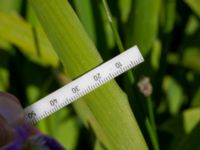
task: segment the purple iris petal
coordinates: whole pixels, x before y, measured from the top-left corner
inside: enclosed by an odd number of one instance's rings
[[[15,140],[11,141],[13,142],[7,145],[2,148],[0,148],[0,150],[23,150],[27,146],[31,146],[33,148],[35,146],[36,150],[38,145],[40,148],[45,147],[50,150],[65,150],[59,143],[50,137],[45,135],[39,134],[31,136],[28,135],[30,135],[31,127],[26,125],[23,126],[15,128]],[[30,144],[31,142],[33,144]],[[27,144],[28,142],[29,144]]]
[[[52,138],[48,136],[44,135],[39,135],[37,138],[43,139],[41,140],[44,141],[44,145],[48,147],[49,149],[54,150],[65,150],[59,143]]]
[[[15,140],[11,143],[7,145],[0,149],[3,150],[21,150],[23,149],[23,145],[25,141],[28,137],[30,131],[30,127],[23,125],[25,126],[22,126],[15,128]]]

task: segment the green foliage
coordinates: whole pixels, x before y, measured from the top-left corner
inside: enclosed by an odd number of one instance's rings
[[[141,50],[144,55],[146,55],[149,51],[152,45],[152,44],[156,37],[158,28],[158,22],[160,7],[160,0],[134,0],[132,3],[132,7],[128,23],[126,45],[126,47],[129,47],[133,45],[133,44],[137,44]]]
[[[32,60],[36,61],[40,64],[55,66],[58,66],[58,60],[57,56],[53,50],[53,49],[47,38],[41,28],[39,27],[33,30],[34,27],[31,26],[31,24],[26,22],[17,16],[12,16],[5,13],[0,13],[0,19],[1,17],[0,24],[0,38],[14,44],[18,47],[20,48],[21,52]],[[34,35],[34,33],[37,37],[38,39],[39,51],[38,53],[36,43]]]
[[[200,1],[196,0],[185,0],[185,1],[197,15],[200,17],[200,8],[199,10],[200,6]]]
[[[172,115],[176,115],[180,111],[181,105],[182,105],[184,101],[183,102],[184,98],[184,94],[181,87],[178,84],[173,78],[166,76],[164,79],[163,84],[163,88],[166,95],[166,99],[168,104],[169,110],[169,111]]]
[[[89,39],[75,14],[69,4],[64,1],[57,2],[54,0],[49,1],[48,4],[38,0],[31,1],[31,2],[48,36],[64,66],[70,77],[74,78],[87,71],[94,67],[102,62],[102,60],[95,47]],[[106,148],[111,149],[119,149],[123,148],[128,149],[136,148],[147,149],[146,145],[141,134],[134,117],[131,112],[125,96],[114,81],[111,82],[103,86],[91,93],[84,97],[84,102],[86,106],[91,113],[92,117],[83,117],[84,121],[85,119],[93,129],[96,135]],[[81,107],[80,103],[76,103],[79,110],[84,108],[86,112],[87,111],[85,107]],[[78,36],[82,40],[80,41],[76,40]],[[112,128],[113,125],[117,126],[117,128]],[[77,30],[71,30],[75,28]],[[109,110],[112,108],[112,111]],[[126,128],[126,131],[123,129]],[[60,26],[62,23],[62,27]],[[101,135],[105,137],[99,136]]]
[[[134,69],[92,92],[77,101],[40,122],[36,125],[42,132],[55,138],[66,148],[72,150],[83,150],[88,149],[102,150],[133,149],[192,150],[200,149],[199,137],[200,133],[200,38],[200,0],[194,0],[110,0],[87,0],[83,1],[75,0],[66,1],[48,0],[32,0],[28,1],[16,0],[0,0],[0,90],[15,94],[21,101],[22,105],[25,107],[95,67],[104,61],[123,51],[123,47],[129,48],[137,43],[146,61]],[[146,98],[137,87],[139,80],[145,76],[150,77],[153,94]],[[107,18],[112,17],[112,22]]]

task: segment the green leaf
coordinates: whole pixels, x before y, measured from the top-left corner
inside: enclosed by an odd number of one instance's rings
[[[126,47],[129,47],[133,45],[138,45],[142,52],[142,54],[146,55],[149,51],[153,44],[155,39],[156,39],[158,27],[158,23],[160,8],[160,0],[134,0],[132,3],[132,9],[130,14],[129,21],[127,26],[127,30]]]
[[[8,89],[9,83],[9,73],[7,69],[3,68],[0,67],[0,91],[6,91]]]
[[[200,73],[200,58],[199,60],[200,56],[200,48],[195,46],[193,48],[192,46],[187,48],[186,48],[183,54],[182,61],[182,65],[186,67],[191,68],[193,70],[198,71],[196,72]]]
[[[126,23],[130,14],[131,8],[132,0],[118,0],[118,5],[121,15],[121,19],[123,23]]]
[[[162,28],[166,34],[167,33],[168,33],[172,31],[173,29],[176,17],[176,6],[177,0],[165,0],[163,2],[162,0],[161,18],[161,22]]]
[[[20,48],[21,52],[30,59],[40,64],[46,65],[57,66],[58,66],[58,58],[51,45],[47,39],[46,35],[44,33],[41,28],[36,28],[36,35],[38,39],[39,48],[40,52],[40,56],[38,53],[37,47],[35,46],[36,42],[34,38],[33,29],[33,27],[28,23],[21,18],[17,16],[13,16],[2,12],[0,12],[0,38],[15,45]]]
[[[94,150],[106,150],[101,144],[100,142],[96,140],[94,147]]]
[[[187,26],[186,24],[185,30],[185,34],[188,36],[196,35],[195,34],[196,32],[197,34],[200,27],[200,23],[197,16],[193,15],[189,15],[191,16],[188,18]]]
[[[0,43],[0,61],[1,59],[0,64],[0,91],[6,91],[9,87],[9,80],[10,74],[8,69],[7,68],[9,65],[9,60],[12,58],[10,58],[11,56],[9,52],[10,51],[5,51],[1,49],[1,48],[5,48],[10,50],[9,44],[8,46],[6,43],[3,43],[3,46],[2,43]]]
[[[92,8],[92,4],[91,0],[86,0],[82,1],[78,0],[73,0],[74,5],[78,16],[79,16],[80,20],[85,28],[85,29],[92,40],[96,43],[96,34],[95,27],[94,16]]]
[[[200,86],[195,94],[191,104],[193,107],[200,107]]]
[[[151,61],[152,67],[156,70],[158,70],[160,66],[160,62],[161,52],[161,46],[162,48],[161,43],[159,40],[155,40],[154,44],[153,45],[151,56]]]
[[[103,58],[107,60],[109,56],[109,50],[114,49],[112,48],[116,45],[115,44],[113,33],[110,25],[107,19],[107,17],[103,7],[102,8],[101,2],[99,2],[96,0],[88,0],[84,1],[74,0],[72,2],[74,6],[78,16],[85,29],[89,36],[98,48],[100,53]]]
[[[19,11],[20,11],[20,7],[21,7],[22,0],[13,0],[15,1],[11,0],[1,0],[0,3],[0,10],[5,12],[8,13],[15,13]]]
[[[48,134],[53,137],[61,143],[66,149],[73,150],[76,148],[79,136],[80,128],[78,119],[71,111],[70,107],[66,108],[65,108],[58,112],[57,112],[50,117],[44,120],[46,127],[48,130]]]
[[[200,17],[200,1],[198,0],[184,0],[195,13]]]
[[[192,70],[193,71],[195,71],[195,73],[200,73],[200,58],[199,60],[200,54],[200,46],[199,42],[200,36],[200,23],[197,17],[193,15],[191,15],[188,19],[185,30],[183,36],[183,41],[179,49],[181,53],[181,55],[179,55],[179,53],[172,52],[167,55],[167,59],[168,63],[176,65],[180,65]]]
[[[197,17],[192,15],[189,18],[189,19],[186,26],[183,38],[183,42],[180,48],[180,50],[184,50],[182,54],[181,61],[181,65],[182,65],[198,73],[200,73],[200,58],[199,60],[200,54],[200,45],[199,41],[200,37],[200,23]]]
[[[33,27],[41,27],[40,23],[34,11],[30,5],[28,0],[28,2],[26,8],[26,14],[25,18],[26,16],[26,21],[30,23]]]
[[[179,111],[184,101],[184,96],[182,88],[172,77],[168,76],[167,75],[164,79],[163,84],[163,88],[165,92],[166,96],[166,99],[168,103],[169,111],[172,115],[176,115]]]
[[[124,149],[128,150],[137,149],[147,149],[147,146],[139,129],[135,119],[132,113],[128,103],[126,95],[123,93],[115,81],[112,81],[92,92],[86,96],[81,100],[73,104],[80,110],[84,113],[82,118],[85,122],[89,122],[95,133],[100,142],[104,144],[107,149],[111,150]],[[56,0],[49,0],[48,3],[42,0],[30,0],[30,1],[38,16],[41,23],[57,53],[60,59],[71,78],[74,78],[82,74],[101,63],[102,63],[102,60],[96,49],[84,30],[77,17],[67,1],[63,0],[58,1]]]
[[[170,119],[163,124],[162,124],[160,128],[165,131],[169,133],[170,133],[175,136],[182,137],[186,135],[187,134],[191,133],[192,129],[193,130],[200,120],[200,108],[194,108],[186,110],[185,110],[182,114],[176,117]]]
[[[200,141],[199,143],[200,135],[200,120],[199,122],[195,127],[190,134],[185,137],[177,144],[179,146],[175,147],[174,146],[174,150],[199,150],[200,148]]]

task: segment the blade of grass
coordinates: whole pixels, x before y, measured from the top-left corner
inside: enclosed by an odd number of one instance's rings
[[[115,39],[116,42],[120,52],[121,52],[121,53],[125,51],[124,47],[120,38],[120,36],[118,32],[117,28],[114,23],[112,17],[109,7],[106,0],[102,0],[103,6],[107,16],[109,22],[113,32]],[[128,71],[127,74],[129,80],[128,84],[133,84],[132,83],[134,82],[134,77],[131,71]],[[131,85],[129,87],[130,89]]]
[[[164,32],[166,33],[170,33],[173,29],[175,23],[176,11],[176,5],[177,1],[175,0],[164,0],[166,1],[162,1],[162,5],[161,8],[162,6],[161,15],[161,23],[163,27]]]
[[[58,1],[54,0],[49,0],[48,3],[42,0],[30,0],[30,1],[42,24],[60,59],[71,78],[74,78],[84,73],[102,62],[102,60],[96,49],[86,34],[83,28],[74,12],[67,1],[63,0]],[[133,114],[132,114],[125,95],[114,81],[112,81],[84,97],[84,101],[79,101],[86,106],[84,111],[91,112],[89,115],[96,119],[92,120],[88,120],[88,118],[83,118],[86,122],[90,122],[95,133],[100,141],[110,150],[118,150],[124,149],[128,150],[137,149],[148,149],[146,144],[134,118]],[[94,127],[94,123],[99,126],[100,130],[98,130]],[[105,136],[105,139],[100,136],[100,134]],[[74,103],[75,106],[78,103]],[[83,109],[80,106],[79,109]]]
[[[129,19],[127,26],[126,46],[127,47],[137,44],[138,46],[141,50],[144,55],[146,55],[149,51],[153,43],[156,38],[158,27],[158,22],[160,7],[160,0],[134,0],[132,4],[132,9],[130,14]]]
[[[121,16],[120,18],[121,18],[122,23],[126,23],[128,19],[131,9],[131,6],[132,0],[119,0],[118,3],[119,8]]]
[[[115,25],[114,25],[111,13],[106,0],[102,0],[102,1],[106,14],[111,27],[114,35],[115,37],[116,42],[120,52],[121,52],[121,53],[125,50],[121,40],[119,34]]]
[[[85,29],[90,37],[93,41],[94,42],[96,43],[96,36],[94,20],[93,17],[94,19],[94,13],[93,15],[91,0],[86,0],[82,1],[78,0],[73,0],[73,6],[74,4],[78,17],[79,15],[80,20],[82,23]]]
[[[108,60],[110,55],[110,50],[115,46],[114,37],[110,25],[107,21],[106,14],[104,11],[103,7],[100,5],[99,0],[88,0],[82,1],[76,0],[72,0],[72,6],[74,7],[77,14],[80,20],[89,36],[98,48],[99,51],[101,55],[104,60]]]
[[[149,117],[146,122],[146,126],[149,134],[151,138],[150,139],[152,140],[152,144],[154,148],[154,150],[157,150],[161,149],[159,147],[159,143],[157,133],[156,123],[155,121],[153,108],[153,104],[151,96],[148,96],[147,99],[147,105]]]
[[[159,150],[159,147],[157,138],[155,132],[154,134],[154,129],[152,128],[152,124],[150,122],[149,118],[146,118],[145,123],[145,124],[147,128],[148,134],[149,132],[150,139],[152,143],[154,150]]]

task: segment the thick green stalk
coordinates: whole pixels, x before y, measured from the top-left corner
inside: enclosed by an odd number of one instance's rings
[[[73,104],[80,113],[83,120],[91,126],[100,142],[109,150],[123,150],[121,149],[130,150],[137,149],[144,150],[148,149],[138,126],[129,106],[126,95],[122,91],[116,83],[115,81],[111,81],[93,92],[84,97],[83,99]],[[71,78],[74,78],[84,73],[102,62],[102,60],[95,47],[87,35],[74,12],[68,2],[64,0],[50,0],[46,1],[42,0],[30,0],[31,4],[38,16],[45,31],[60,59]]]

